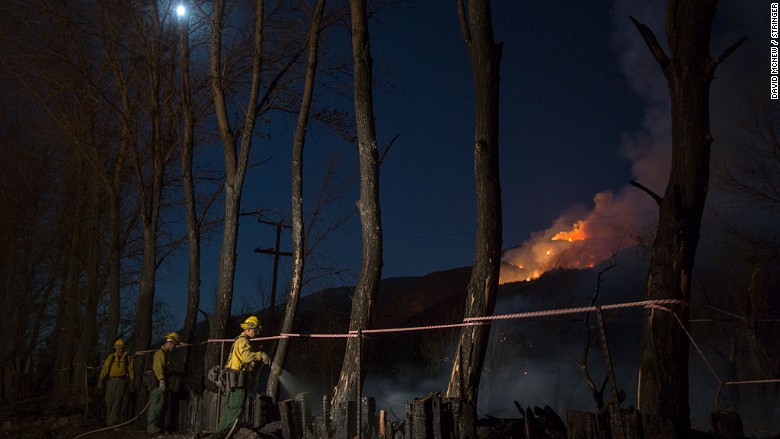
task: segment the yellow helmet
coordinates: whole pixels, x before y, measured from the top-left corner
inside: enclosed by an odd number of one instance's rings
[[[261,326],[258,317],[254,316],[249,316],[244,322],[240,324],[241,328],[246,329],[254,328],[259,330],[260,326]]]
[[[180,344],[180,335],[175,332],[171,332],[166,335],[165,340],[166,341],[170,341],[172,342],[176,345]]]
[[[118,348],[125,348],[125,344],[124,340],[120,338],[116,340],[113,346],[115,349]]]

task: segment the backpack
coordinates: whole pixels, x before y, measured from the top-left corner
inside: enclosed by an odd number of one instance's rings
[[[117,358],[116,353],[112,353],[114,354],[111,354],[112,360],[108,368],[108,374],[107,378],[110,378],[110,374],[114,364],[116,362]],[[129,376],[129,356],[125,353],[123,356],[125,364],[125,368],[127,372],[128,378]]]

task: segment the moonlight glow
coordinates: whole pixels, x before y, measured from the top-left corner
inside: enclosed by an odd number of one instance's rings
[[[176,13],[178,17],[181,17],[185,16],[186,12],[186,9],[184,5],[182,4],[181,4],[176,7]]]

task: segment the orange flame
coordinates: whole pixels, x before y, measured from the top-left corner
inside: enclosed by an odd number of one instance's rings
[[[570,242],[577,241],[582,241],[586,239],[586,235],[583,227],[582,229],[583,221],[581,220],[574,224],[572,230],[568,232],[564,231],[558,233],[551,238],[553,240],[566,240]]]
[[[554,268],[592,268],[597,261],[595,256],[591,254],[588,248],[583,246],[588,237],[585,231],[587,227],[586,220],[578,220],[569,231],[559,231],[550,238],[539,240],[527,247],[525,253],[504,261],[505,266],[518,270],[513,274],[504,273],[499,283],[522,280],[529,281],[538,278],[547,271]],[[568,246],[562,242],[569,242]]]

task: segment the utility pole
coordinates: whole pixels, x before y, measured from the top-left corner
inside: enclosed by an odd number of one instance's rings
[[[281,233],[283,228],[291,228],[291,226],[280,221],[278,222],[272,222],[261,219],[258,219],[258,222],[265,224],[271,225],[276,227],[276,232],[275,247],[264,249],[258,247],[254,251],[255,253],[274,254],[274,264],[272,280],[272,290],[270,300],[269,321],[268,326],[269,330],[274,330],[275,327],[274,320],[276,301],[276,296],[279,260],[280,256],[292,257],[294,255],[290,252],[284,252],[280,251],[280,243]]]

